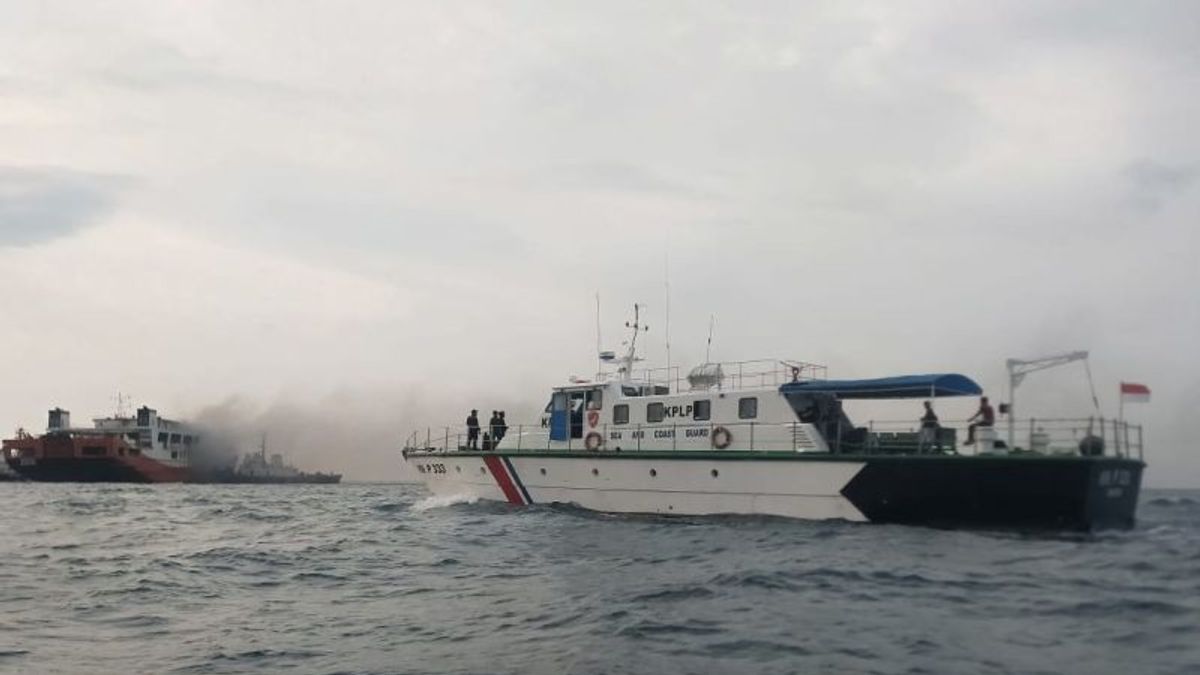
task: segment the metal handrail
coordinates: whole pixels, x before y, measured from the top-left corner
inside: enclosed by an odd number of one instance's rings
[[[1018,433],[1016,449],[1063,453],[1077,451],[1080,443],[1086,436],[1094,436],[1102,439],[1106,453],[1111,449],[1114,456],[1143,458],[1142,426],[1116,419],[1100,417],[1078,418],[1018,418],[1013,425],[1024,433]],[[870,432],[919,432],[920,420],[873,420],[867,423]],[[939,425],[944,428],[955,428],[968,426],[970,419],[955,420],[940,420]]]
[[[679,430],[704,429],[710,436],[719,427],[735,430],[746,429],[748,434],[750,449],[756,449],[757,430],[772,428],[788,431],[788,447],[794,450],[800,449],[796,441],[798,428],[804,425],[798,422],[765,423],[754,420],[731,422],[709,422],[648,424],[634,423],[619,425],[604,423],[588,430],[600,433],[608,441],[610,431],[626,431],[633,432],[629,440],[635,443],[634,450],[641,450],[645,432],[671,430],[671,449],[678,449]],[[510,427],[502,437],[503,446],[499,449],[535,450],[552,450],[551,443],[567,443],[567,450],[583,440],[569,435],[565,441],[552,441],[549,437],[549,429],[543,426],[518,424]],[[409,434],[404,443],[404,449],[443,452],[465,449],[468,435],[465,431],[452,433],[449,427],[431,428],[424,430],[418,430]],[[540,443],[532,444],[526,441],[532,438],[542,439]],[[482,428],[479,437],[479,449],[483,449]],[[779,443],[770,443],[769,449],[780,449]]]
[[[1104,442],[1103,451],[1122,457],[1143,457],[1142,426],[1118,420],[1094,418],[1032,418],[1018,423],[1028,428],[1028,445],[1013,449],[1055,454],[1070,454],[1078,452],[1080,443],[1086,436],[1096,436]],[[718,427],[748,430],[748,445],[738,449],[759,450],[799,450],[800,428],[810,426],[797,422],[765,423],[755,420],[718,423],[712,420],[692,423],[631,424],[615,425],[607,423],[589,429],[601,433],[607,445],[612,430],[632,431],[628,440],[633,443],[632,450],[641,451],[647,432],[670,430],[670,449],[678,450],[680,430],[705,429],[710,439]],[[466,449],[467,432],[451,432],[452,426],[413,432],[405,439],[404,449],[440,452],[451,452]],[[546,426],[518,424],[509,428],[500,441],[501,449],[515,449],[519,451],[551,451],[555,442],[550,439],[550,430]],[[855,444],[856,449],[869,453],[887,445],[880,442],[881,435],[900,434],[918,436],[920,429],[920,420],[873,420],[868,422],[866,442]],[[835,438],[825,438],[826,443],[835,452],[846,448],[840,424]],[[576,449],[583,439],[567,434],[566,450]],[[954,429],[968,420],[942,420],[940,427]],[[767,434],[763,441],[763,430],[789,430],[786,436]],[[483,442],[481,428],[478,449],[488,449]],[[665,437],[652,445],[667,445]],[[950,440],[948,449],[953,451],[957,443]]]

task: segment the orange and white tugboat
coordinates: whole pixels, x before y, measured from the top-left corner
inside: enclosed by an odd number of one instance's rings
[[[60,408],[50,409],[46,433],[36,436],[19,429],[15,437],[3,441],[2,454],[9,468],[23,478],[35,481],[76,482],[178,482],[192,479],[192,451],[199,439],[195,429],[184,423],[160,417],[154,409],[143,406],[132,416],[120,414],[94,419],[92,427],[71,427],[69,412]]]

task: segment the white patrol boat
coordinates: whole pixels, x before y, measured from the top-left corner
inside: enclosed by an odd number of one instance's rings
[[[483,424],[475,433],[461,426],[414,431],[401,451],[404,460],[438,496],[502,500],[518,505],[559,503],[608,512],[695,515],[718,514],[761,514],[799,518],[959,526],[1086,529],[1133,526],[1142,470],[1141,427],[1102,418],[1030,421],[1026,448],[1015,447],[1011,423],[1008,443],[997,438],[994,427],[978,427],[972,444],[959,443],[955,428],[918,422],[854,424],[843,409],[843,400],[979,396],[981,387],[963,374],[937,374],[841,381],[827,379],[824,366],[793,360],[702,364],[685,378],[634,371],[639,324],[636,305],[627,352],[620,359],[605,351],[597,380],[555,388],[540,425]]]

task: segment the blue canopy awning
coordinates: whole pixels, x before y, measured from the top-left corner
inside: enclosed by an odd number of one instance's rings
[[[788,383],[781,386],[780,390],[783,394],[822,393],[831,394],[841,399],[897,399],[980,395],[983,391],[978,384],[964,375],[949,373],[904,376],[859,380],[817,380]]]

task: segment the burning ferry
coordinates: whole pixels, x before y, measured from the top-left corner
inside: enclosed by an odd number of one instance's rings
[[[189,480],[194,476],[192,454],[200,439],[196,429],[184,423],[160,417],[154,409],[142,406],[133,417],[121,414],[93,419],[93,427],[71,427],[69,412],[60,408],[49,411],[46,434],[36,436],[19,429],[15,437],[2,442],[3,457],[12,471],[29,480],[64,482],[175,482]]]
[[[93,427],[71,427],[69,412],[60,408],[49,411],[47,431],[39,437],[19,430],[13,439],[4,440],[0,450],[8,467],[18,476],[27,480],[61,482],[124,482],[147,483],[170,482],[225,483],[339,483],[341,474],[301,471],[284,462],[281,454],[266,455],[265,439],[259,452],[246,455],[239,464],[233,451],[219,452],[202,446],[200,429],[185,422],[162,418],[154,409],[143,406],[132,416],[117,413],[112,416],[93,419]]]
[[[1010,421],[1008,439],[1001,439],[992,425],[979,425],[970,443],[958,440],[959,429],[949,425],[855,423],[845,411],[844,402],[877,399],[924,399],[934,404],[942,397],[980,396],[978,383],[961,374],[931,374],[861,380],[828,380],[824,366],[795,360],[702,364],[682,381],[669,372],[661,378],[634,372],[639,325],[636,308],[627,353],[620,359],[605,351],[597,378],[554,388],[541,423],[480,430],[433,428],[412,433],[401,452],[404,460],[435,494],[505,501],[515,504],[562,503],[605,512],[695,515],[718,514],[764,514],[784,517],[952,526],[1088,529],[1133,526],[1143,467],[1140,427],[1102,418],[1021,422],[1028,438],[1016,439],[1017,423]]]

